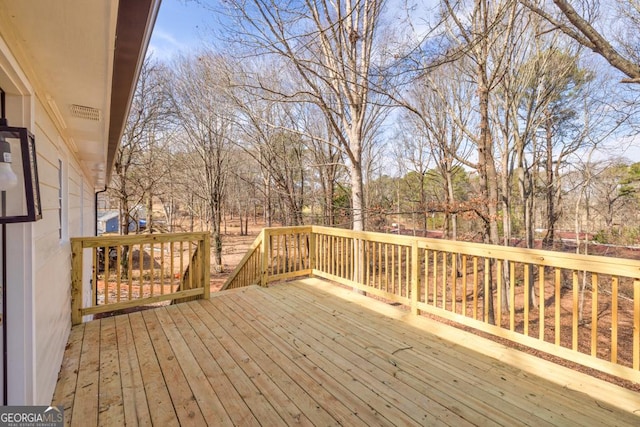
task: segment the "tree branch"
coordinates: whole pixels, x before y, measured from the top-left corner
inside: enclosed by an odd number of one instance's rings
[[[527,0],[520,0],[522,4],[555,26],[563,32],[584,46],[589,48],[601,56],[614,67],[629,77],[628,79],[623,79],[621,83],[640,83],[640,65],[626,58],[622,55],[586,20],[571,6],[567,0],[552,0],[556,6],[573,26],[572,28],[557,22],[551,15]]]

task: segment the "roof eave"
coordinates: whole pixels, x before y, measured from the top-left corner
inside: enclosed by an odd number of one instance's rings
[[[110,116],[107,149],[106,182],[109,182],[115,159],[115,155],[120,143],[141,67],[145,56],[161,0],[138,0],[134,1],[120,1],[116,29],[110,109]]]

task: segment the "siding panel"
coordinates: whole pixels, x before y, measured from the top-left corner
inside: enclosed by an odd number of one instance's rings
[[[84,227],[80,222],[91,223],[93,216],[93,205],[85,202],[91,195],[92,188],[87,178],[83,176],[79,162],[65,146],[59,146],[62,140],[55,127],[46,115],[39,102],[36,107],[36,138],[43,213],[43,218],[34,225],[34,281],[35,345],[36,384],[37,404],[47,404],[51,401],[70,328],[70,289],[71,277],[70,272],[71,258],[68,237],[61,240],[58,233],[59,219],[59,204],[58,161],[62,160],[67,172],[66,192],[63,202],[67,208],[67,224],[69,235],[78,235]],[[81,186],[86,190],[81,195]]]

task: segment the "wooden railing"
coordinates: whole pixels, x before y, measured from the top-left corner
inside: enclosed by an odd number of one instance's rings
[[[253,285],[263,285],[263,274],[262,269],[263,261],[262,259],[264,251],[264,239],[265,231],[263,230],[256,238],[234,271],[226,281],[221,290],[237,288]]]
[[[184,233],[168,234],[147,234],[120,236],[79,237],[71,239],[72,259],[72,324],[81,324],[83,316],[119,310],[166,301],[179,301],[194,297],[209,298],[210,245],[208,233]]]
[[[225,287],[238,287],[254,284],[266,285],[271,282],[304,275],[322,277],[360,290],[374,296],[405,305],[415,314],[429,313],[604,372],[640,382],[640,261],[614,258],[385,234],[354,231],[313,226],[275,229],[265,229],[253,245],[253,253],[244,258],[253,260],[240,265]]]
[[[311,255],[310,251],[312,227],[298,226],[300,227],[272,228],[265,228],[258,236],[242,260],[223,286],[221,290],[242,287],[250,285],[266,285],[270,282],[311,275]]]

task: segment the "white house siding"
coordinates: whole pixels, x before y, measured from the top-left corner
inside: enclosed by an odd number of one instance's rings
[[[34,224],[35,277],[34,290],[35,335],[35,376],[36,404],[49,404],[54,390],[70,328],[70,293],[71,275],[70,271],[71,259],[69,237],[93,234],[92,223],[95,217],[93,204],[92,187],[84,176],[77,159],[70,153],[38,101],[36,103],[35,128],[43,219]],[[63,181],[62,194],[62,239],[59,234],[59,168],[61,160]]]
[[[51,401],[70,328],[70,307],[71,261],[69,236],[93,235],[95,216],[92,185],[83,173],[78,160],[68,149],[37,97],[22,98],[23,106],[29,113],[25,123],[16,123],[10,116],[11,124],[28,126],[35,136],[43,218],[35,223],[7,225],[8,296],[7,317],[9,350],[9,390],[8,403],[13,405],[30,404],[48,405]],[[62,239],[59,230],[59,177],[60,163],[63,171],[63,214]]]

